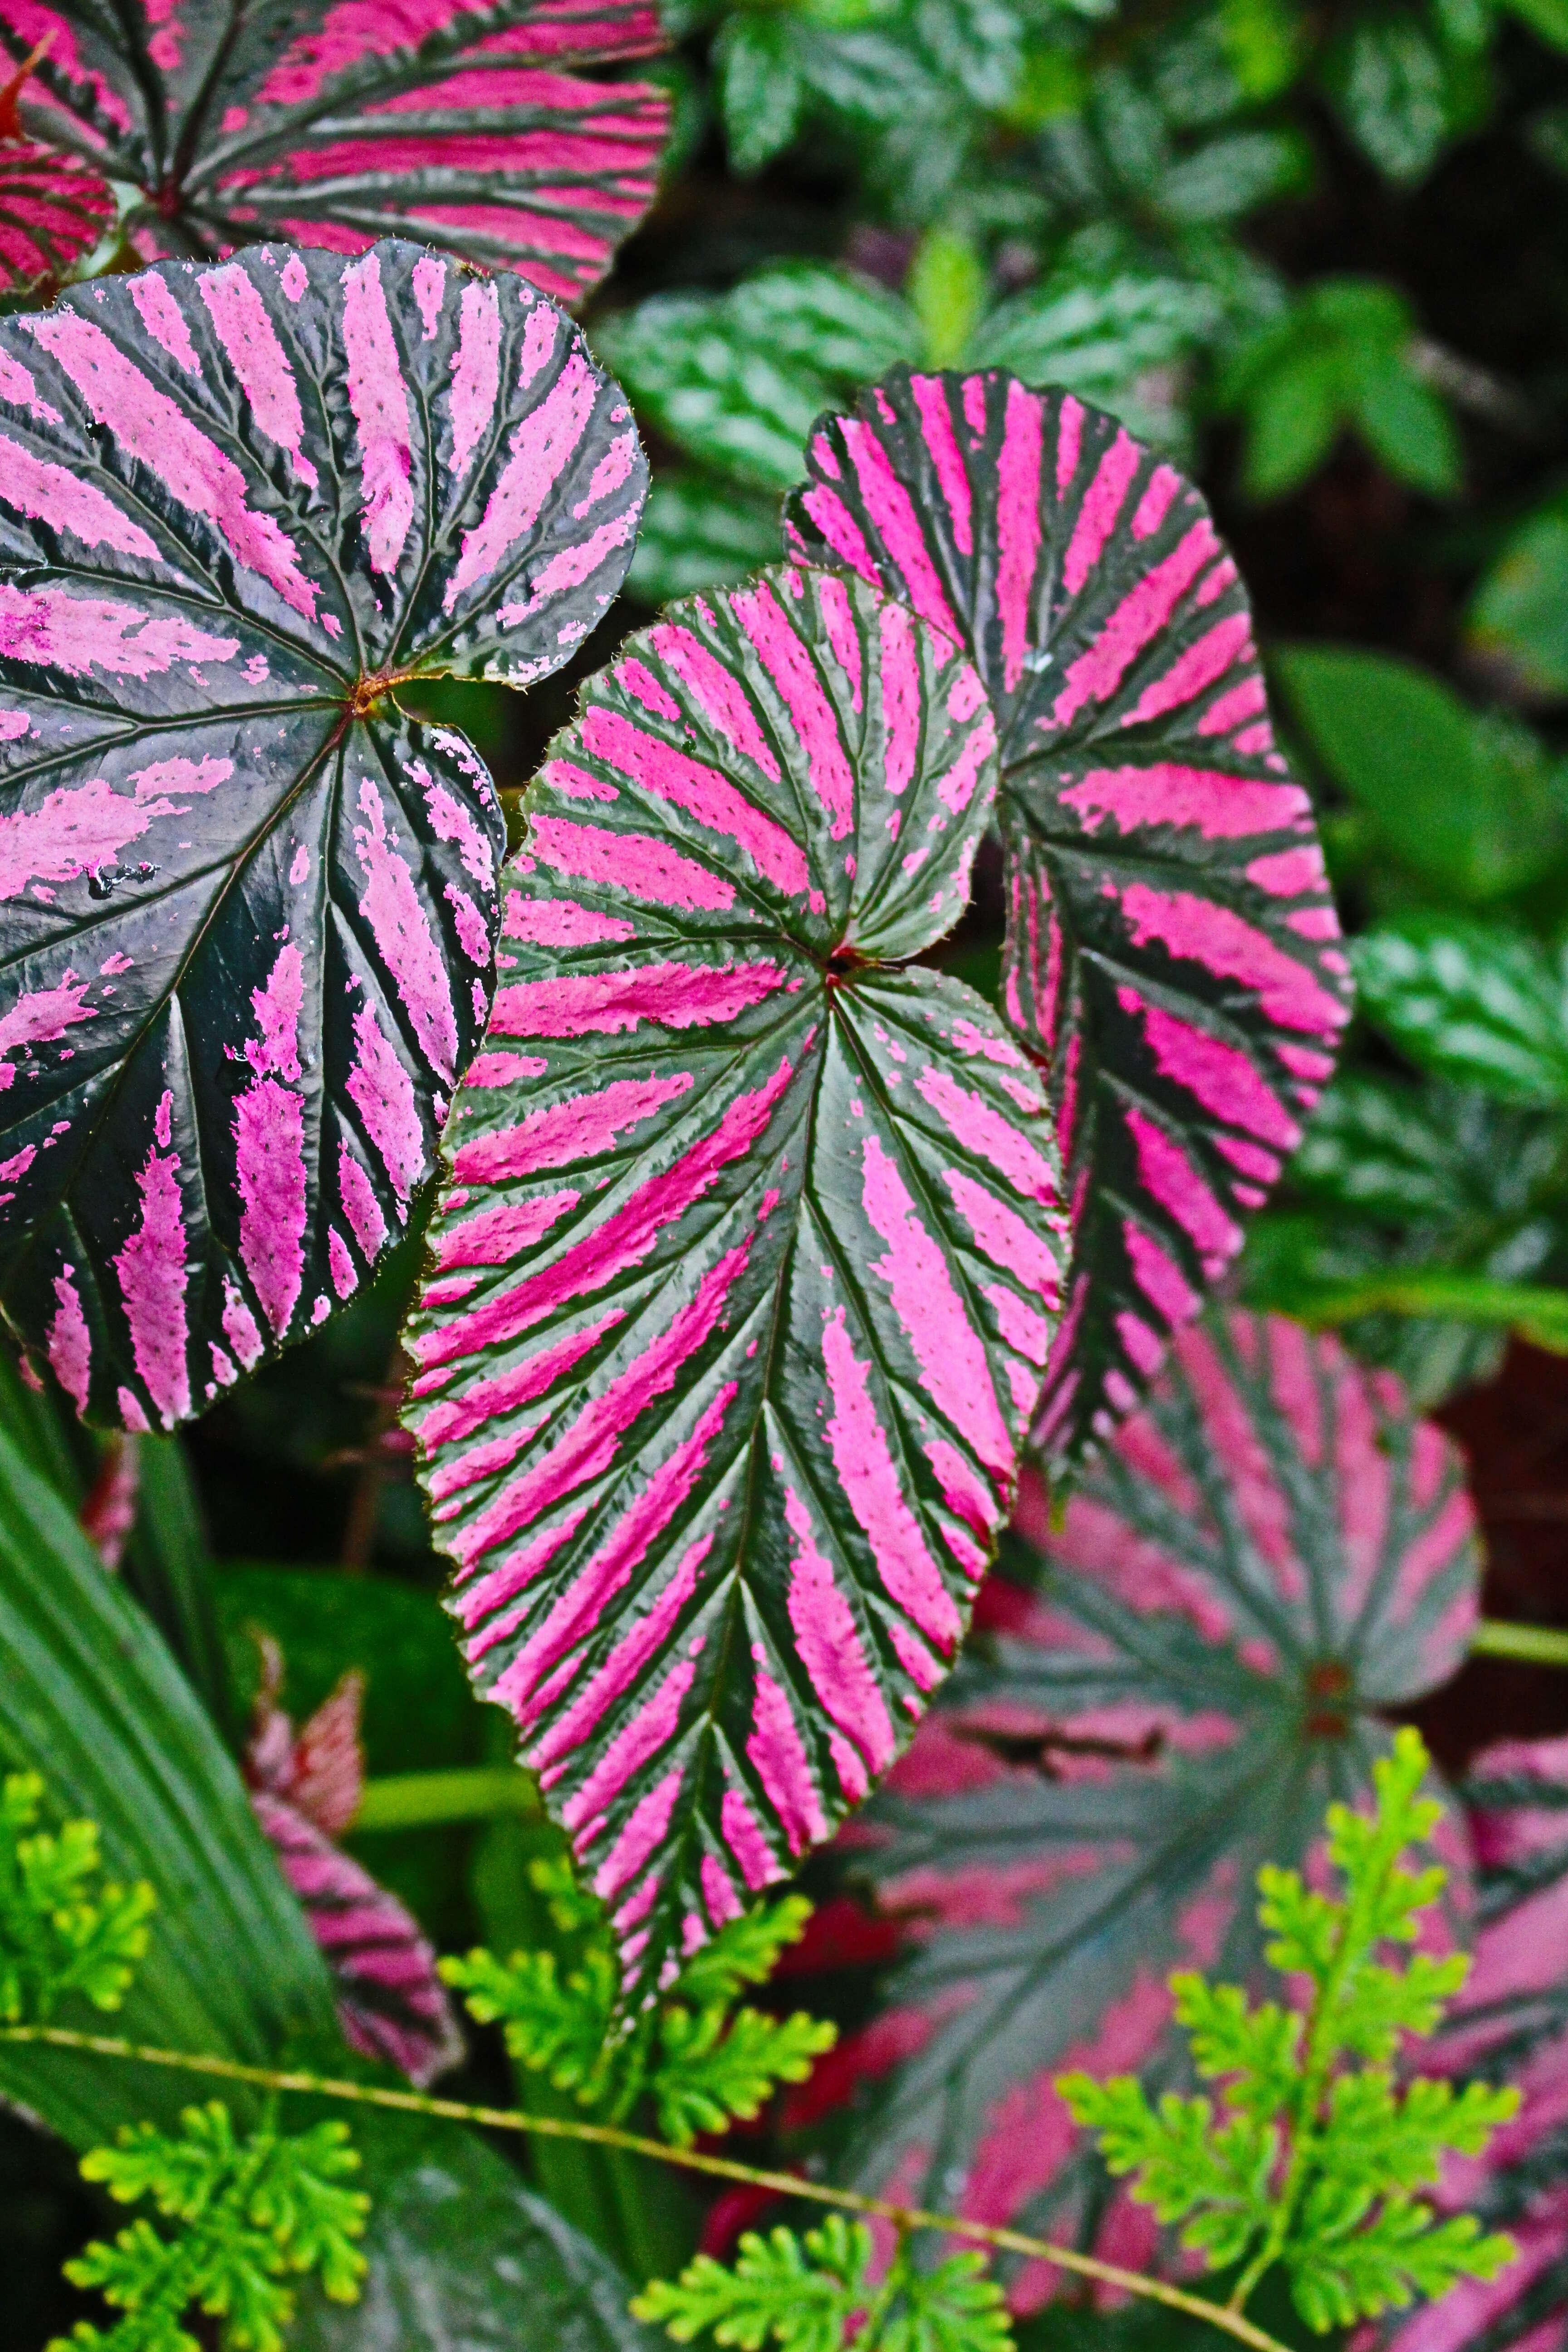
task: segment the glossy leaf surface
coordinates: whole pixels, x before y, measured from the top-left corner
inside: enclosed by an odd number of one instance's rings
[[[1519,2246],[1518,2259],[1494,2283],[1467,2282],[1437,2306],[1388,2325],[1384,2338],[1403,2352],[1457,2352],[1484,2346],[1491,2352],[1560,2340],[1568,2306],[1568,2154],[1563,2121],[1568,2104],[1568,1976],[1563,1969],[1564,1922],[1568,1917],[1568,1740],[1500,1742],[1476,1757],[1462,1789],[1478,1868],[1479,1922],[1471,1978],[1433,2054],[1460,2075],[1514,2082],[1522,2095],[1519,2114],[1495,2137],[1484,2161],[1451,2167],[1436,2200],[1444,2210],[1472,2210],[1489,2226],[1507,2226]]]
[[[783,566],[744,588],[677,606],[594,682],[530,794],[528,850],[509,871],[505,985],[451,1129],[453,1178],[430,1234],[437,1268],[413,1328],[414,1405],[437,1540],[457,1562],[456,1610],[479,1689],[506,1706],[642,1983],[679,1941],[696,1945],[827,1832],[891,1760],[951,1659],[1014,1490],[1017,1451],[1037,1397],[1058,1284],[1060,1208],[1045,1098],[1022,1054],[978,996],[908,964],[957,919],[994,791],[993,724],[977,678],[952,644],[864,584]]]
[[[0,0],[0,39],[17,61],[51,38],[23,93],[22,118],[32,134],[90,152],[108,175],[143,191],[126,227],[142,257],[218,255],[270,236],[355,255],[388,233],[407,235],[494,268],[515,268],[555,298],[573,302],[594,286],[651,199],[668,113],[665,93],[647,84],[598,80],[590,68],[649,54],[662,45],[656,12],[639,0],[500,0],[467,8],[455,0],[403,0],[386,6],[310,1],[129,0],[125,7],[54,7],[40,0]]]
[[[896,370],[853,415],[823,420],[807,448],[810,481],[790,498],[785,531],[803,551],[882,583],[971,650],[998,719],[1008,927],[1002,1001],[1007,1020],[1047,1064],[1074,1219],[1071,1281],[1036,1433],[1056,1458],[1106,1435],[1240,1244],[1242,1220],[1261,1203],[1331,1066],[1349,983],[1309,803],[1275,746],[1245,593],[1197,493],[1111,419],[1068,394],[1035,393],[1004,373],[921,376]]]
[[[360,2117],[354,2129],[375,2194],[361,2248],[369,2266],[359,2302],[352,2306],[332,2304],[310,2284],[300,2290],[299,2315],[289,2337],[296,2352],[656,2352],[668,2339],[628,2315],[631,2283],[541,2197],[529,2192],[504,2157],[468,2132],[380,2116]]]
[[[110,1578],[63,1501],[21,1461],[9,1432],[0,1433],[0,1770],[36,1769],[46,1775],[48,1828],[69,1817],[96,1821],[107,1876],[126,1885],[148,1879],[158,1896],[146,1952],[122,2005],[108,2021],[87,2007],[57,2021],[165,2047],[213,2053],[266,2065],[289,2046],[341,2054],[328,1975],[254,1819],[238,1775],[187,1684],[145,1616]],[[0,2047],[0,2090],[79,2149],[110,2141],[121,2125],[145,2117],[169,2125],[192,2096],[188,2078],[62,2052]],[[237,2117],[253,2119],[260,2099],[238,2084],[226,2094]]]
[[[352,1293],[406,1217],[452,1092],[489,1015],[503,821],[487,772],[461,737],[402,717],[384,682],[442,670],[525,682],[555,667],[603,613],[628,562],[646,475],[625,404],[558,309],[510,278],[482,283],[415,247],[389,243],[357,262],[264,247],[226,266],[174,265],[69,292],[56,308],[0,330],[0,1301],[36,1358],[93,1419],[170,1427]]]
[[[363,1678],[350,1673],[298,1731],[277,1701],[283,1664],[276,1643],[263,1641],[263,1676],[244,1765],[254,1810],[333,1974],[341,2027],[352,2048],[396,2067],[421,2089],[462,2060],[464,2041],[437,1970],[435,1952],[410,1912],[337,1843],[359,1810],[365,1765],[359,1738]]]
[[[1297,1864],[1317,1839],[1329,1800],[1359,1798],[1385,1738],[1375,1710],[1403,1705],[1448,1677],[1463,1657],[1477,1603],[1479,1549],[1458,1451],[1434,1425],[1413,1421],[1389,1376],[1360,1370],[1335,1343],[1283,1322],[1236,1316],[1187,1328],[1145,1406],[1083,1476],[1055,1534],[1034,1487],[979,1610],[980,1638],[867,1820],[848,1860],[871,1873],[880,1901],[906,1919],[914,1951],[894,1980],[890,2006],[841,2064],[888,2076],[853,2144],[852,2177],[917,2202],[937,2191],[972,2218],[1079,2234],[1118,2261],[1145,2265],[1157,2238],[1147,2210],[1103,2200],[1103,2181],[1051,2084],[1058,2072],[1142,2073],[1152,2090],[1174,2079],[1168,1972],[1184,1966],[1244,1983],[1259,1965],[1254,1878],[1261,1864]],[[1037,2267],[1015,2283],[1025,2308],[1051,2291]]]
[[[114,197],[100,174],[55,149],[38,144],[0,142],[0,294],[17,295],[61,274],[90,252],[114,223],[116,209]]]

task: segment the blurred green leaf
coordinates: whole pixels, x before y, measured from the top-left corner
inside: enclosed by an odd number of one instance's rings
[[[723,25],[714,48],[721,109],[733,168],[743,176],[757,172],[795,137],[805,91],[795,54],[795,29],[786,16],[734,14]]]
[[[1501,0],[1503,5],[1549,47],[1568,51],[1568,0]]]
[[[1469,646],[1511,686],[1532,695],[1554,698],[1568,697],[1568,495],[1561,493],[1513,531],[1475,592],[1467,616]],[[1566,11],[1564,46],[1568,46],[1568,15]]]
[[[922,331],[909,306],[866,277],[837,266],[799,260],[769,267],[722,296],[659,296],[600,320],[594,333],[598,354],[627,387],[637,411],[688,455],[739,482],[776,490],[791,486],[800,470],[802,447],[811,424],[832,399],[875,379],[898,359],[920,360]]]
[[[947,229],[934,228],[927,233],[917,247],[905,283],[905,297],[924,337],[923,360],[934,369],[953,366],[963,357],[987,299],[986,272],[972,240]]]
[[[1396,184],[1412,184],[1426,175],[1441,152],[1450,127],[1447,73],[1440,47],[1415,11],[1402,10],[1356,20],[1331,56],[1327,75],[1330,91],[1350,137],[1385,178]]]
[[[1503,929],[1442,916],[1413,917],[1365,935],[1351,943],[1362,1012],[1417,1066],[1447,1081],[1476,1086],[1504,1103],[1568,1107],[1568,951],[1551,955],[1538,942]]]
[[[1291,712],[1326,771],[1374,823],[1382,842],[1415,877],[1462,904],[1481,905],[1521,889],[1560,863],[1568,850],[1568,796],[1561,771],[1531,731],[1513,720],[1475,714],[1441,679],[1404,660],[1345,648],[1295,646],[1279,654],[1276,668]]]
[[[1438,496],[1458,486],[1460,451],[1448,409],[1417,368],[1415,322],[1408,307],[1390,286],[1367,278],[1331,278],[1309,286],[1282,318],[1266,326],[1239,350],[1223,370],[1217,390],[1221,406],[1242,415],[1246,426],[1242,482],[1249,496],[1267,500],[1296,488],[1315,470],[1342,430],[1355,431],[1389,471],[1415,488]]]
[[[694,468],[656,473],[628,581],[629,591],[653,606],[710,585],[731,583],[781,553],[776,493],[751,489]]]
[[[1183,441],[1186,420],[1173,401],[1169,373],[1200,347],[1216,325],[1220,304],[1207,288],[1168,275],[1126,268],[1099,269],[1069,259],[1043,280],[1005,301],[979,325],[965,358],[971,365],[1006,367],[1030,383],[1060,384],[1121,415],[1134,433],[1167,446]]]

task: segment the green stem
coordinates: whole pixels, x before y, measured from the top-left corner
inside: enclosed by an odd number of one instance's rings
[[[1568,1667],[1568,1630],[1484,1619],[1477,1624],[1469,1644],[1472,1654],[1510,1659],[1555,1667]]]
[[[543,1811],[534,1779],[515,1766],[506,1765],[408,1773],[373,1779],[364,1783],[360,1807],[352,1827],[357,1832],[396,1831],[508,1817],[542,1818]]]
[[[1257,2352],[1288,2352],[1288,2347],[1239,2314],[1163,2282],[1011,2229],[910,2207],[696,2149],[681,2149],[614,2126],[484,2106],[307,2073],[258,2066],[214,2055],[176,2052],[57,2026],[0,2026],[0,2042],[39,2044],[257,2085],[275,2091],[333,2099],[494,2129],[595,2144],[714,2178],[735,2181],[888,2222],[897,2231],[931,2230],[998,2251],[1037,2260],[1205,2321]]]

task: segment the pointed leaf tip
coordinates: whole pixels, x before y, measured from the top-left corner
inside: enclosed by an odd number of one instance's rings
[[[894,368],[850,415],[821,418],[807,445],[808,480],[785,503],[786,540],[801,555],[879,583],[967,647],[998,719],[1008,929],[1001,1003],[1009,1024],[1047,1061],[1073,1213],[1072,1275],[1037,1423],[1037,1439],[1056,1461],[1103,1442],[1239,1246],[1246,1216],[1261,1204],[1331,1067],[1351,988],[1308,796],[1291,778],[1273,736],[1246,593],[1197,490],[1115,420],[1062,391],[1037,392],[1005,372],[924,374]]]
[[[409,1412],[476,1683],[518,1719],[523,1753],[614,1916],[633,1988],[651,1983],[822,1839],[892,1760],[952,1658],[1012,1494],[1057,1303],[1062,1223],[1048,1113],[1028,1059],[969,990],[902,961],[935,943],[959,916],[994,786],[993,722],[976,676],[949,641],[866,584],[783,566],[738,589],[675,606],[594,681],[529,795],[527,848],[508,871],[505,987],[451,1127],[452,1178],[430,1234],[437,1264],[409,1343],[418,1368]]]
[[[525,681],[553,670],[595,624],[626,571],[647,477],[625,400],[557,307],[510,277],[483,282],[415,247],[388,241],[361,259],[263,247],[220,266],[174,265],[71,290],[49,311],[0,322],[0,1304],[34,1356],[84,1414],[134,1428],[173,1426],[354,1292],[406,1220],[451,1097],[489,1015],[504,823],[488,772],[461,736],[403,718],[388,692],[360,712],[363,683],[444,671]]]

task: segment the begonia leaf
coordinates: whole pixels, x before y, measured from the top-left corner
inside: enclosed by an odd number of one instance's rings
[[[54,309],[0,325],[0,1305],[34,1357],[92,1419],[170,1427],[353,1291],[407,1215],[455,1084],[489,1017],[503,823],[490,779],[462,737],[403,717],[392,695],[399,678],[445,671],[523,682],[554,668],[599,616],[625,573],[647,478],[625,403],[556,306],[511,278],[479,282],[446,260],[390,241],[360,260],[259,247],[224,266],[174,265],[69,291]]]
[[[1358,1367],[1335,1341],[1286,1322],[1237,1314],[1185,1327],[1146,1403],[1087,1471],[1054,1529],[1038,1486],[1030,1485],[959,1671],[861,1824],[847,1863],[870,1875],[881,1905],[906,1922],[910,1948],[882,2013],[837,2062],[841,2077],[885,2076],[855,2135],[847,2168],[858,2184],[916,2204],[942,2193],[945,2210],[1081,2241],[1135,2268],[1153,2261],[1158,2235],[1149,2210],[1107,2197],[1102,2170],[1053,2087],[1059,2073],[1142,2074],[1151,2090],[1188,2084],[1165,1979],[1178,1967],[1247,1984],[1261,1972],[1255,1880],[1262,1864],[1300,1864],[1318,1839],[1328,1802],[1363,1798],[1388,1736],[1377,1717],[1445,1681],[1463,1658],[1478,1605],[1479,1547],[1458,1448],[1433,1424],[1413,1419],[1393,1378]],[[1050,2276],[1035,2264],[1014,2285],[1025,2309],[1051,2292]],[[1453,1831],[1440,1858],[1456,1864],[1455,1908],[1464,1910],[1464,1841]]]
[[[97,172],[55,149],[29,142],[0,142],[0,294],[17,296],[62,273],[92,251],[114,224],[117,210],[112,194]]]
[[[911,963],[959,918],[994,789],[994,728],[978,679],[953,645],[867,584],[782,566],[741,587],[675,606],[595,681],[529,794],[527,850],[510,869],[497,1012],[453,1117],[452,1174],[430,1234],[437,1266],[407,1342],[417,1368],[412,1411],[437,1540],[458,1563],[454,1607],[480,1692],[508,1706],[592,1885],[611,1905],[635,1992],[795,1864],[891,1761],[953,1654],[1013,1491],[1057,1301],[1060,1215],[1049,1116],[1026,1057],[979,997]]]
[[[1464,2281],[1435,2307],[1385,2322],[1382,2339],[1396,2352],[1494,2352],[1561,2340],[1568,2302],[1568,1971],[1564,1964],[1564,1924],[1568,1917],[1568,1740],[1558,1738],[1499,1742],[1475,1758],[1461,1789],[1478,1867],[1478,1924],[1471,1976],[1424,2065],[1442,2064],[1458,2076],[1513,2083],[1521,2094],[1519,2113],[1496,2133],[1482,2161],[1450,2167],[1433,2200],[1441,2211],[1473,2211],[1486,2228],[1507,2228],[1519,2248],[1517,2259],[1491,2282]]]
[[[587,292],[610,266],[616,246],[651,203],[669,111],[665,92],[648,84],[599,79],[588,69],[648,55],[663,45],[656,10],[644,0],[261,0],[261,5],[204,5],[204,0],[127,0],[127,5],[50,6],[46,0],[0,0],[0,44],[31,67],[19,108],[28,131],[88,156],[110,177],[142,191],[124,225],[142,257],[214,256],[272,236],[356,255],[387,234],[409,235],[492,268],[518,269],[545,291],[570,303]]]
[[[461,2061],[463,2036],[437,1969],[436,1953],[407,1908],[336,1843],[353,1823],[363,1795],[364,1759],[359,1733],[364,1679],[356,1672],[348,1673],[298,1731],[278,1701],[285,1670],[278,1642],[262,1635],[260,1681],[243,1765],[254,1811],[333,1975],[340,2024],[351,2047],[395,2066],[421,2089]]]
[[[1073,1216],[1072,1275],[1036,1435],[1054,1459],[1106,1436],[1240,1244],[1244,1216],[1261,1203],[1331,1068],[1350,988],[1309,801],[1275,745],[1245,592],[1197,491],[1115,422],[1067,393],[1036,393],[1005,372],[921,375],[896,369],[848,415],[824,418],[807,445],[808,482],[788,500],[785,535],[801,553],[879,581],[967,647],[984,678],[998,724],[1007,921],[1002,998],[1005,1018],[1047,1064]]]

